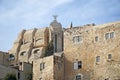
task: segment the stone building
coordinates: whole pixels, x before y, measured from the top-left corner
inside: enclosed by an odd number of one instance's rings
[[[6,52],[4,52],[0,51],[0,80],[4,80],[3,79],[6,75],[8,73],[16,74],[16,77],[18,80],[18,76],[17,73],[18,75],[18,70],[14,68],[13,69],[10,65],[9,58],[9,54]]]
[[[64,31],[64,47],[65,65],[65,80],[120,80],[120,22],[113,22],[115,23],[111,23],[102,25],[95,26],[94,24],[88,25],[86,25],[83,27],[80,26],[66,29]]]
[[[32,74],[32,79],[35,80],[120,80],[120,24],[119,20],[118,22],[109,23],[101,25],[89,24],[86,25],[73,27],[71,22],[71,24],[69,28],[62,28],[62,25],[56,20],[56,16],[54,16],[55,19],[51,22],[49,27],[41,28],[39,29],[35,28],[28,30],[23,30],[19,33],[17,38],[14,43],[12,48],[9,51],[7,55],[2,53],[3,54],[0,54],[1,59],[0,60],[0,65],[5,65],[9,66],[17,71],[16,75],[18,80],[25,80],[25,74],[27,74],[27,72]],[[7,61],[3,60],[5,59],[9,60]]]

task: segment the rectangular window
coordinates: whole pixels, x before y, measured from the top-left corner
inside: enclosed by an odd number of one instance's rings
[[[82,68],[82,61],[78,61],[78,69]]]
[[[73,43],[75,43],[75,37],[73,37]]]
[[[110,34],[108,33],[105,34],[105,39],[109,39],[110,38]]]
[[[41,63],[40,66],[40,70],[43,70],[45,67],[45,63]]]
[[[112,55],[110,54],[108,54],[108,59],[112,59]]]
[[[100,56],[97,56],[96,58],[96,62],[100,62]]]
[[[114,38],[114,32],[111,32],[110,34],[110,38]]]
[[[74,69],[81,69],[82,67],[82,61],[78,61],[74,62]]]
[[[78,69],[78,62],[74,62],[74,69]]]
[[[81,77],[81,75],[76,75],[76,80],[82,80]]]
[[[81,42],[82,41],[82,37],[80,36],[78,36],[78,42]]]
[[[73,39],[73,43],[78,43],[82,42],[82,36],[74,36]]]

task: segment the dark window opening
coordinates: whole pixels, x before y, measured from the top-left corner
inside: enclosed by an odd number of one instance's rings
[[[43,70],[45,67],[45,63],[41,63],[40,66],[40,70]]]
[[[38,49],[34,51],[34,54],[40,53],[40,50]]]
[[[63,45],[64,41],[63,43],[64,38],[63,40],[63,33],[62,35],[62,52],[64,49],[64,43]]]
[[[74,69],[81,69],[82,67],[82,61],[78,61],[74,62]]]
[[[104,79],[107,80],[109,80],[109,78]]]
[[[22,46],[24,44],[22,40],[21,43]]]
[[[22,56],[26,55],[26,51],[22,51],[24,52],[21,52],[20,56]]]
[[[112,59],[112,55],[110,54],[108,54],[108,59]]]
[[[100,56],[97,56],[96,58],[96,62],[100,62]]]
[[[10,54],[9,56],[9,60],[14,60],[15,58],[13,54]]]
[[[22,62],[18,63],[21,65],[22,65]]]
[[[34,43],[34,39],[33,37],[33,41]]]
[[[76,78],[76,80],[81,80],[82,76],[81,78],[81,75],[77,75]]]
[[[55,35],[55,52],[57,52],[57,35]]]
[[[98,42],[98,36],[96,36],[95,39],[96,42]]]
[[[18,72],[18,80],[20,79],[20,72]]]
[[[82,68],[82,61],[78,61],[78,69]]]
[[[10,59],[11,58],[15,56],[12,54],[9,55]]]

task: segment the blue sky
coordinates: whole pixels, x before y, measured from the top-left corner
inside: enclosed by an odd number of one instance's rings
[[[0,51],[7,51],[12,47],[13,43],[17,37],[18,33],[23,29],[38,28],[49,26],[50,22],[52,22],[53,18],[52,15],[57,14],[58,16],[58,20],[63,26],[64,27],[68,27],[72,21],[74,27],[75,26],[82,25],[90,23],[100,24],[117,21],[120,21],[120,0],[0,0]]]

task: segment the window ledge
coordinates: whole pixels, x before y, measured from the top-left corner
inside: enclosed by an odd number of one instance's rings
[[[100,63],[101,62],[96,62],[96,65],[99,65]]]
[[[113,59],[108,59],[107,62],[115,61]]]

